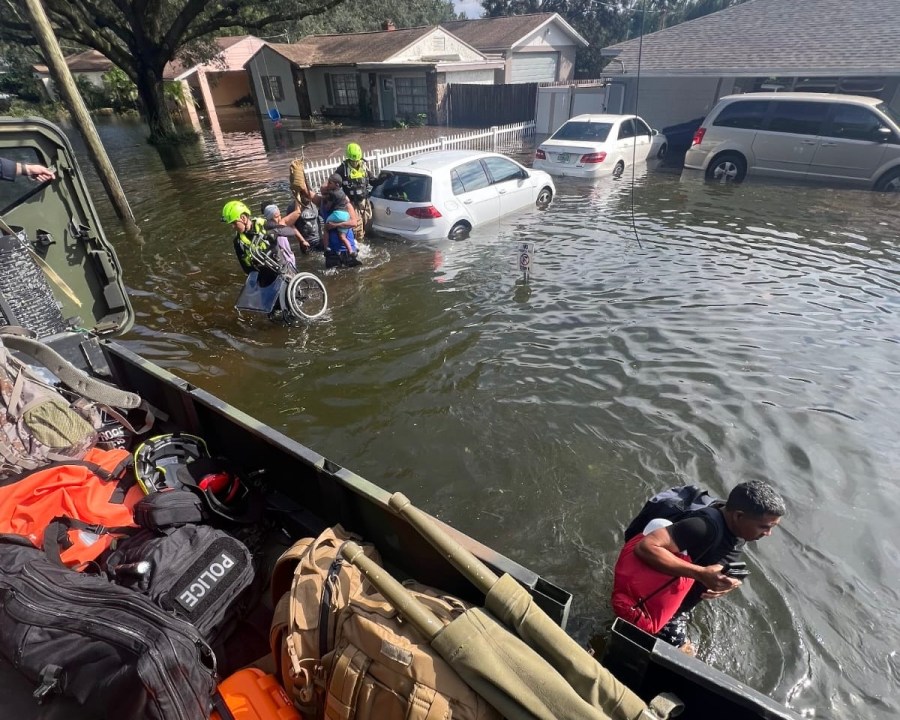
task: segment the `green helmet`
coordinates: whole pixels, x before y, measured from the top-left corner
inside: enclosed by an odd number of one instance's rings
[[[228,223],[232,223],[240,218],[242,214],[251,215],[250,209],[242,202],[237,200],[233,200],[226,203],[222,211],[222,221]]]
[[[354,161],[362,160],[363,156],[362,150],[360,145],[356,143],[348,143],[346,151],[346,155],[347,159]]]

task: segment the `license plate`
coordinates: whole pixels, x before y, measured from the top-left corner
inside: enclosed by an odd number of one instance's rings
[[[557,155],[557,161],[561,163],[569,163],[570,161],[570,154],[568,153],[561,153]]]

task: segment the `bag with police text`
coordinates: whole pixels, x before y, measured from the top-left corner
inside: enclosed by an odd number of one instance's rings
[[[132,718],[144,720],[199,719],[209,717],[215,689],[216,663],[212,652],[195,627],[157,607],[149,598],[111,583],[103,576],[75,572],[62,566],[21,536],[0,535],[0,655],[35,685],[34,696],[39,704],[59,694],[76,700],[94,717],[110,720]],[[3,718],[12,717],[14,711],[1,700]],[[34,709],[33,716],[60,716],[51,709],[45,713]]]
[[[116,583],[145,594],[160,608],[191,623],[214,648],[229,635],[243,615],[247,588],[251,586],[254,576],[251,552],[244,544],[224,531],[203,525],[185,525],[178,527],[154,530],[144,529],[118,542],[116,547],[106,558],[107,575]]]

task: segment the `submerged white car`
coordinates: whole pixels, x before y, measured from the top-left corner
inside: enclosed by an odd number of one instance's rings
[[[652,128],[640,117],[632,115],[586,114],[571,118],[536,149],[533,167],[558,176],[591,177],[603,175],[621,176],[625,169],[635,163],[644,162],[649,158],[663,159],[667,151],[666,137]]]
[[[371,195],[373,213],[372,230],[381,236],[423,240],[455,239],[464,238],[474,226],[497,219],[503,215],[548,205],[555,194],[555,187],[551,177],[545,172],[526,168],[502,154],[467,150],[449,150],[424,154],[397,161],[384,168]]]

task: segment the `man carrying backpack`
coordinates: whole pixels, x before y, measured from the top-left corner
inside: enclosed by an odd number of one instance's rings
[[[747,573],[729,569],[737,560],[745,544],[769,536],[785,512],[784,502],[771,486],[761,481],[749,481],[735,486],[724,505],[719,501],[672,518],[673,522],[655,520],[627,541],[617,562],[612,604],[616,614],[693,655],[693,647],[687,637],[687,625],[692,610],[701,600],[721,597],[741,585],[741,580]]]

